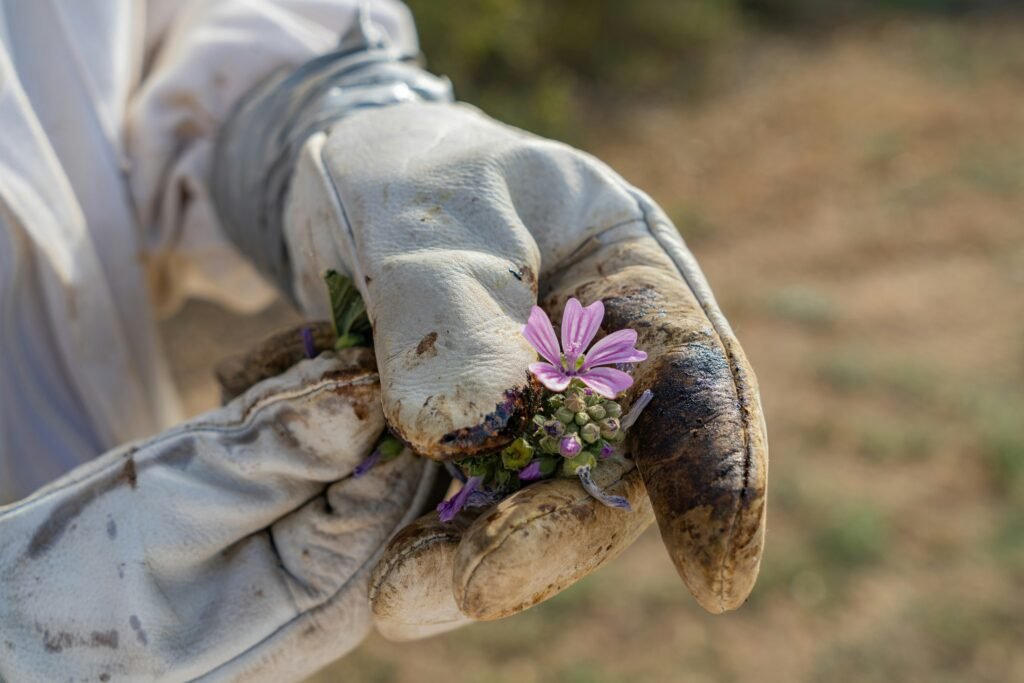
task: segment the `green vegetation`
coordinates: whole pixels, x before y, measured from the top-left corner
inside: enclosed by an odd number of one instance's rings
[[[668,102],[691,99],[708,91],[714,79],[716,62],[746,33],[766,27],[820,30],[892,12],[960,13],[1001,6],[1002,2],[969,2],[965,0],[838,0],[826,3],[815,0],[635,0],[450,0],[406,0],[417,21],[423,51],[432,70],[452,78],[457,96],[508,122],[547,135],[579,143],[584,132],[579,125],[580,118],[594,120],[593,110],[609,113],[622,103],[635,104],[637,100]]]

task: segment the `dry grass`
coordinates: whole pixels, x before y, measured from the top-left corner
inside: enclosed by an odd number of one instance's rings
[[[504,622],[483,624],[419,643],[395,645],[374,637],[315,681],[459,682],[776,681],[1024,681],[1024,372],[1024,25],[1002,25],[904,24],[847,32],[810,47],[763,40],[738,57],[733,79],[716,97],[689,109],[652,109],[638,103],[621,124],[590,135],[590,148],[659,200],[679,220],[759,374],[772,448],[768,544],[761,580],[746,607],[719,618],[704,614],[686,594],[652,530],[617,562],[538,608]],[[179,359],[179,366],[196,374],[201,363]],[[192,405],[198,407],[213,396],[198,389]]]

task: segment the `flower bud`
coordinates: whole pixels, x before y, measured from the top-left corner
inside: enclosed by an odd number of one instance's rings
[[[585,410],[586,406],[586,403],[583,397],[578,395],[574,395],[566,398],[564,406],[575,413]]]
[[[512,470],[518,470],[526,466],[533,457],[534,449],[523,437],[520,437],[502,451],[501,458],[505,468]]]
[[[575,412],[566,407],[563,406],[556,411],[555,416],[556,419],[564,424],[567,424],[573,421],[575,416]]]
[[[615,435],[619,433],[620,429],[619,421],[614,418],[606,418],[600,422],[599,425],[601,429],[601,435],[606,439],[611,440]]]
[[[575,434],[579,433],[580,426],[574,421],[564,425],[564,434]]]
[[[377,447],[381,454],[385,458],[392,458],[402,453],[405,447],[399,440],[389,434],[382,438]]]
[[[617,402],[611,401],[606,401],[601,405],[605,409],[607,417],[618,418],[622,416],[622,408]]]
[[[545,436],[540,440],[539,445],[542,451],[546,453],[555,454],[559,454],[559,440],[552,437]]]
[[[580,428],[580,436],[583,441],[588,444],[593,444],[601,438],[601,428],[595,423],[591,422]]]
[[[565,425],[557,419],[552,419],[545,422],[542,426],[543,431],[546,436],[555,437],[561,437],[565,430]]]
[[[566,476],[576,476],[577,468],[589,465],[592,469],[596,464],[596,460],[591,452],[584,451],[571,458],[567,458],[563,463],[562,470],[562,474]]]
[[[578,436],[574,435],[562,437],[559,443],[559,452],[563,457],[570,458],[574,457],[580,453],[582,449],[582,444]]]
[[[561,394],[553,394],[547,399],[547,403],[551,408],[556,410],[564,405],[565,397]]]
[[[586,424],[590,422],[590,418],[586,411],[580,411],[575,414],[574,419],[575,423],[581,426]]]
[[[601,404],[597,404],[588,407],[586,412],[592,420],[603,420],[606,416],[606,412],[605,408]]]

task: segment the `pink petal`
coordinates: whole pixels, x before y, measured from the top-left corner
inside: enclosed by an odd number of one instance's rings
[[[551,363],[557,366],[561,364],[561,356],[557,338],[550,320],[544,311],[537,306],[533,306],[527,323],[522,330],[523,335],[538,353]]]
[[[631,386],[634,379],[626,373],[616,369],[607,367],[592,369],[579,374],[578,378],[593,389],[599,394],[609,399],[613,399],[623,391]]]
[[[570,369],[578,356],[582,354],[593,339],[597,332],[603,319],[604,313],[603,303],[599,300],[584,309],[577,299],[571,298],[567,303],[564,311],[561,328],[562,348],[570,364]]]
[[[546,387],[550,390],[556,392],[560,392],[565,390],[572,379],[558,367],[547,363],[537,362],[529,365],[528,367],[531,373]]]
[[[630,329],[623,329],[610,334],[598,341],[588,353],[581,370],[585,371],[590,368],[602,365],[608,365],[619,363],[639,362],[647,359],[647,354],[635,348],[637,333]]]

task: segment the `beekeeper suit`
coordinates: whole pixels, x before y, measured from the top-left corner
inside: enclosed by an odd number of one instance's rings
[[[558,311],[569,296],[604,301],[616,326],[636,328],[652,359],[636,375],[636,388],[653,388],[655,399],[637,427],[637,445],[665,454],[665,465],[644,469],[637,530],[658,519],[669,551],[693,595],[712,612],[733,608],[744,599],[756,573],[763,533],[766,445],[755,380],[691,255],[659,208],[598,161],[575,150],[510,129],[455,101],[449,82],[420,68],[413,17],[398,1],[310,0],[130,1],[10,0],[0,3],[0,499],[0,627],[0,680],[297,680],[354,648],[374,624],[367,597],[369,577],[388,540],[423,511],[438,472],[426,459],[403,456],[356,478],[350,475],[387,427],[420,454],[440,460],[486,452],[507,442],[535,353],[519,333],[533,303]],[[153,318],[195,296],[254,312],[282,295],[312,320],[330,315],[321,276],[329,268],[343,273],[358,286],[373,321],[375,349],[336,353],[320,343],[310,359],[263,364],[223,407],[185,422]],[[513,614],[564,586],[479,614],[464,599],[457,604],[466,620]],[[443,630],[414,611],[399,615],[405,638]],[[433,572],[412,583],[450,593],[453,578]],[[721,527],[714,539],[693,532],[695,525]],[[601,525],[599,518],[576,515],[579,525]],[[576,566],[576,579],[598,565]]]

